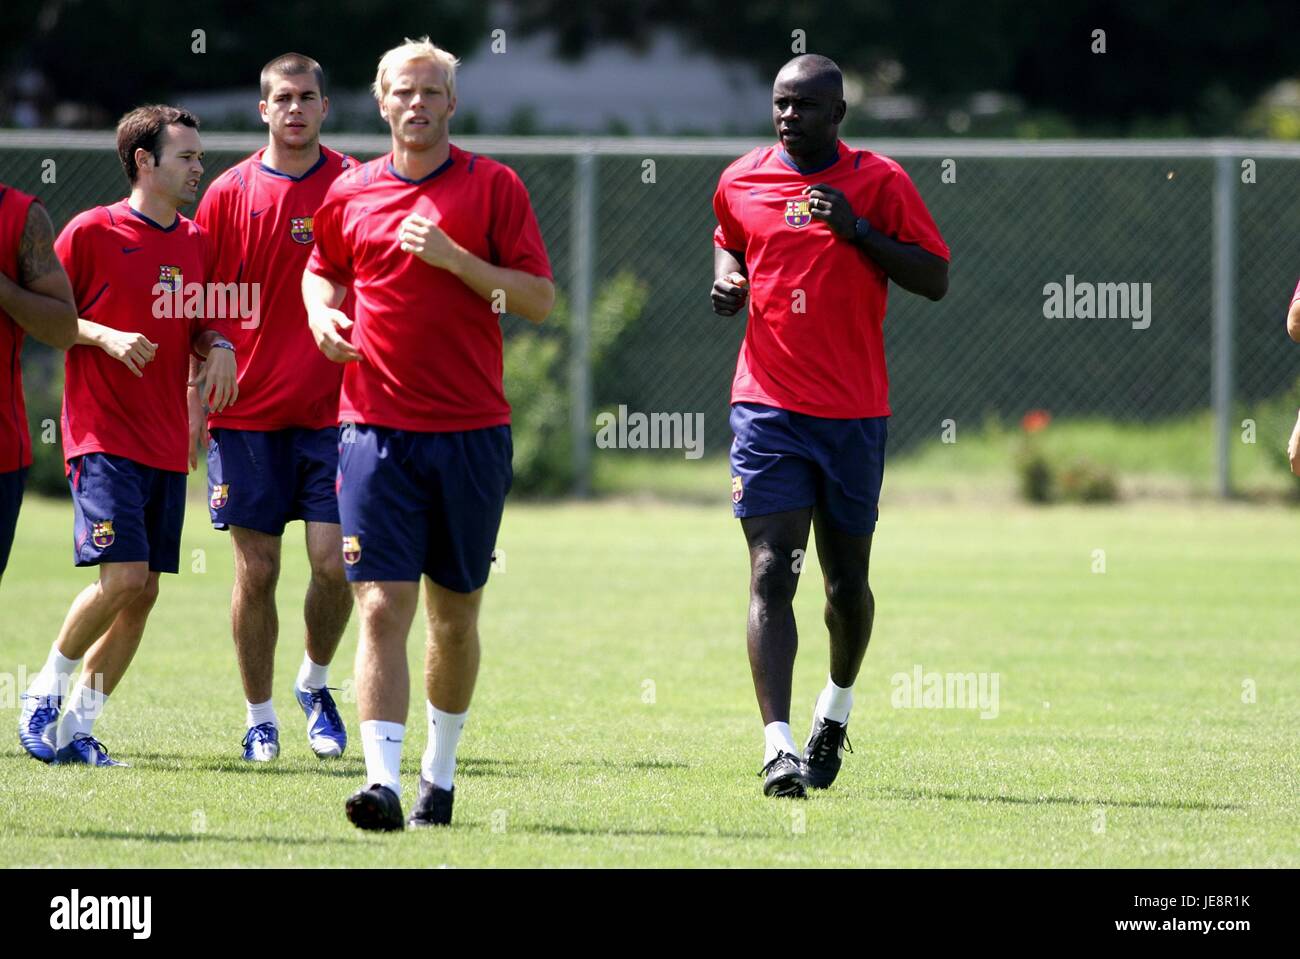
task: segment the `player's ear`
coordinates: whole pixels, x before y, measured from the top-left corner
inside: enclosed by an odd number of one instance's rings
[[[832,119],[832,123],[838,125],[843,122],[846,115],[847,109],[846,101],[840,99],[833,110]]]
[[[321,113],[322,119],[328,116],[329,110],[329,100],[328,96],[321,96]]]
[[[264,99],[259,101],[258,108],[260,117],[263,123],[269,124],[268,107],[268,102]]]
[[[154,168],[154,157],[151,151],[143,148],[137,148],[134,157],[136,164],[137,171],[142,171]]]
[[[449,99],[448,114],[449,117],[455,113],[457,104],[457,100],[454,95]]]

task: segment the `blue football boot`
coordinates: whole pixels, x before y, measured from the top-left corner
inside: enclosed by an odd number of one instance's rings
[[[24,693],[21,698],[25,701],[20,713],[18,727],[20,742],[26,752],[34,758],[46,763],[52,762],[55,757],[55,731],[63,698],[56,695],[38,696]]]
[[[273,723],[267,722],[249,728],[242,743],[244,750],[242,759],[253,762],[269,762],[277,758],[279,753],[278,729]]]
[[[324,687],[314,690],[302,690],[295,686],[294,695],[307,717],[307,733],[312,750],[319,758],[331,758],[341,756],[346,748],[347,736],[344,725],[328,687]]]
[[[128,764],[113,760],[102,743],[85,733],[78,733],[72,741],[57,752],[54,759],[54,764],[83,764],[95,766],[127,767]]]

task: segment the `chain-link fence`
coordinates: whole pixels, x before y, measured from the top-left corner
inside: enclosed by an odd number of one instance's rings
[[[1036,407],[1064,417],[1088,415],[1141,423],[1215,410],[1216,487],[1227,491],[1227,462],[1243,410],[1285,394],[1297,377],[1296,354],[1289,350],[1282,322],[1300,264],[1300,146],[1213,141],[1030,143],[1007,141],[901,141],[862,145],[896,157],[911,175],[953,251],[949,295],[937,305],[892,288],[886,331],[892,399],[891,448],[896,454],[939,436],[943,420],[976,423],[991,415],[1011,420]],[[464,137],[455,141],[468,150],[499,157],[516,169],[529,187],[568,313],[564,363],[574,421],[583,425],[571,441],[575,486],[584,490],[595,434],[594,411],[624,405],[632,411],[703,414],[705,452],[720,453],[730,444],[726,401],[744,321],[711,313],[713,190],[724,166],[756,144],[745,141],[501,138]],[[41,196],[59,228],[79,210],[120,198],[125,188],[109,134],[0,134],[0,180]],[[608,351],[591,363],[592,321],[604,289],[633,276],[646,293]],[[256,137],[206,134],[208,179],[261,145]],[[31,395],[58,389],[50,357],[32,348],[24,360]],[[387,149],[387,138],[346,136],[326,140],[364,160]],[[1049,316],[1052,283],[1061,285],[1060,316]],[[507,317],[507,338],[521,335],[524,324]]]

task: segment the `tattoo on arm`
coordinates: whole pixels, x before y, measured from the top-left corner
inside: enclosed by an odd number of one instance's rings
[[[52,223],[44,207],[38,203],[32,203],[19,245],[19,265],[20,281],[23,286],[30,288],[31,284],[56,270],[62,269],[53,248],[54,234]]]

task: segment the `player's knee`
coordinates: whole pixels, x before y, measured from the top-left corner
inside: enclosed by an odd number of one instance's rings
[[[435,644],[445,647],[460,647],[477,641],[478,606],[471,604],[450,604],[445,602],[439,604],[439,608],[430,616],[429,629],[429,636]]]
[[[362,626],[363,633],[376,637],[392,637],[404,644],[411,624],[413,610],[394,598],[377,589],[376,588],[354,591],[354,600]]]
[[[108,566],[101,575],[100,584],[101,593],[115,606],[120,607],[135,601],[149,585],[151,579],[148,569],[142,564],[116,565]]]
[[[252,550],[244,553],[237,564],[236,575],[238,587],[245,592],[262,593],[274,591],[280,571],[278,558],[268,552]]]
[[[872,602],[872,595],[866,576],[844,576],[826,580],[825,589],[828,608],[838,614],[850,614],[858,612]]]
[[[471,619],[458,619],[454,620],[439,620],[434,623],[430,631],[431,640],[438,646],[445,649],[457,649],[472,645],[478,641],[477,623]]]
[[[146,581],[132,601],[132,606],[145,611],[151,610],[159,597],[160,587],[159,576],[152,575],[147,577]]]
[[[764,549],[754,557],[751,582],[751,592],[754,599],[767,606],[782,606],[791,604],[797,588],[798,576],[795,559],[775,549]]]
[[[311,569],[313,585],[322,589],[350,594],[350,588],[346,578],[344,564],[340,553],[336,550],[332,550],[327,553],[311,557]]]

